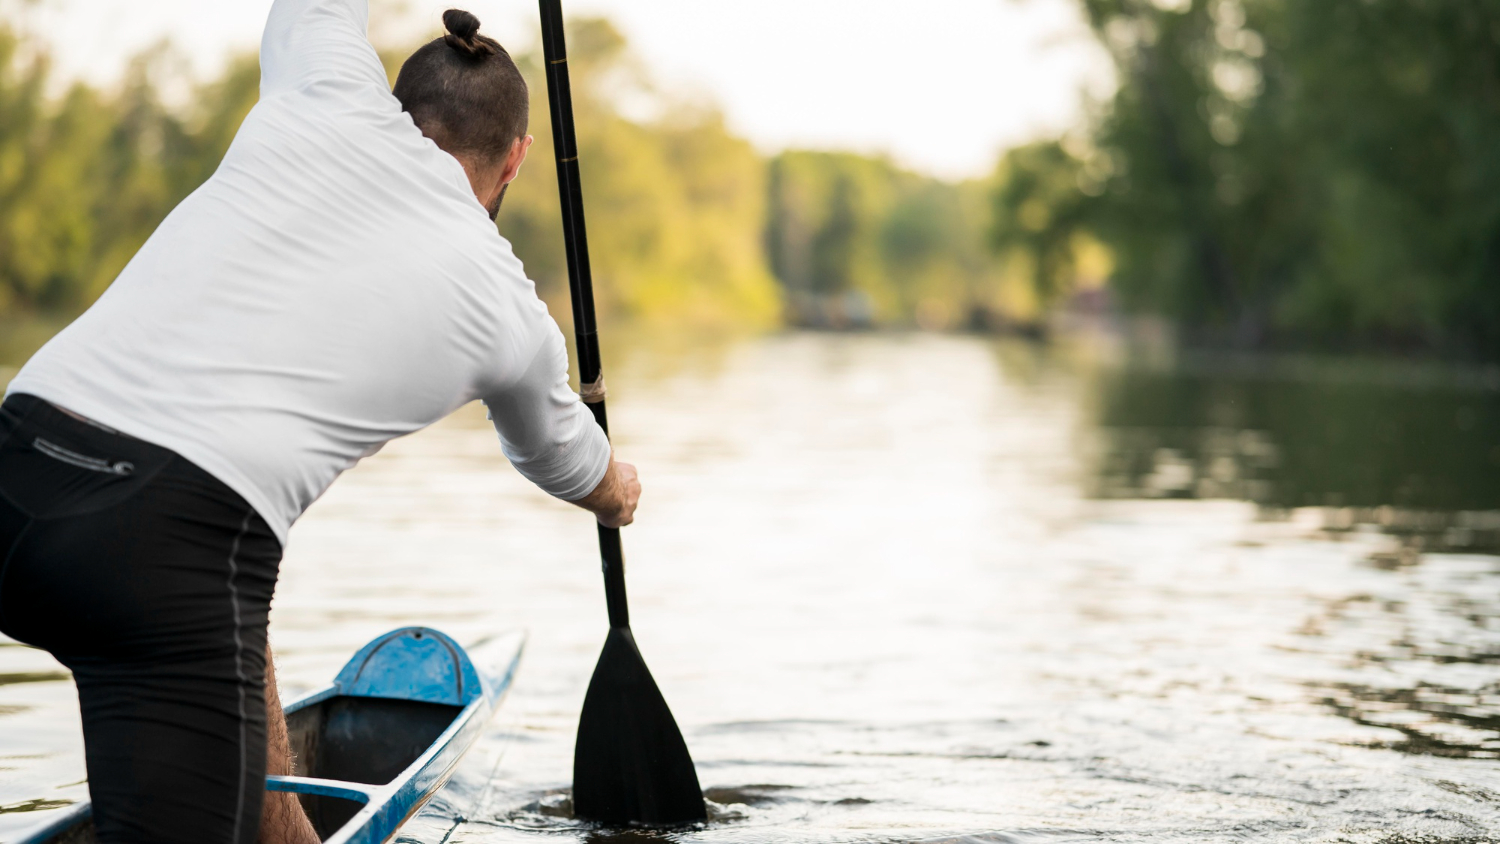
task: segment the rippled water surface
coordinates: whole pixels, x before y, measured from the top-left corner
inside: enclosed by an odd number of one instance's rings
[[[606,624],[589,516],[538,494],[506,467],[482,413],[473,408],[387,448],[341,480],[294,530],[273,615],[273,641],[288,694],[323,684],[362,642],[399,624],[432,624],[466,641],[505,627],[527,627],[531,641],[515,691],[454,784],[402,833],[409,842],[1197,841],[1471,842],[1500,840],[1500,412],[1493,384],[1238,366],[1103,367],[1069,354],[969,338],[789,335],[670,354],[636,354],[611,371],[612,418],[621,455],[640,464],[647,497],[626,539],[635,634],[692,747],[716,817],[708,826],[659,834],[594,831],[569,819],[568,792],[574,724]],[[71,685],[46,655],[12,645],[0,650],[0,838],[86,793]]]

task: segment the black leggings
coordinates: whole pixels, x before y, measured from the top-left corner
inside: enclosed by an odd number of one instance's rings
[[[98,840],[104,844],[251,844],[257,839],[266,765],[264,682],[267,617],[282,554],[275,535],[244,499],[203,470],[169,450],[83,422],[34,397],[14,394],[0,410],[0,632],[47,650],[74,673],[81,707],[88,776]]]

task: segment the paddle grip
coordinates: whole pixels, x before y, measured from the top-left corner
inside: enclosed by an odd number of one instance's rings
[[[566,257],[567,261],[580,383],[585,385],[597,382],[602,370],[584,216],[583,201],[561,6],[561,0],[539,0],[543,43]],[[619,530],[600,525],[598,529],[601,559],[610,625],[614,628],[629,628],[629,616],[624,577],[624,562]],[[601,429],[608,433],[605,400],[601,397],[588,405]]]

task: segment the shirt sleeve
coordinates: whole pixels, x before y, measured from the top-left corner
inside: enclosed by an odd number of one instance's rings
[[[367,36],[368,12],[367,0],[275,0],[268,18],[261,45],[261,96],[265,97],[319,82],[341,82],[359,85],[376,84],[384,91],[390,90],[385,70]]]
[[[595,489],[608,469],[611,451],[607,437],[594,420],[593,415],[568,384],[568,361],[563,336],[552,323],[526,372],[503,387],[492,389],[483,399],[501,441],[503,452],[516,470],[550,495],[572,502],[584,497]]]

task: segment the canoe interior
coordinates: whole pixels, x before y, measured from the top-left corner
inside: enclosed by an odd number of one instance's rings
[[[367,784],[389,783],[430,747],[462,711],[460,706],[413,701],[365,697],[336,696],[287,714],[290,745],[296,761],[295,774]],[[359,803],[337,798],[304,794],[298,796],[322,839],[326,839],[338,830],[363,806]],[[94,824],[86,819],[48,840],[48,844],[96,844]]]
[[[391,781],[429,748],[463,710],[458,706],[417,701],[362,697],[337,696],[300,709],[287,715],[290,745],[295,758],[296,775],[368,784],[383,784]],[[339,798],[302,794],[300,800],[321,837],[327,838],[339,829],[362,807],[359,803]]]

